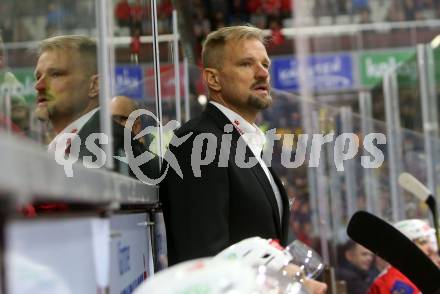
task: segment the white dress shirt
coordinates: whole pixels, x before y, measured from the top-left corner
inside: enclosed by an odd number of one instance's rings
[[[267,166],[263,160],[261,156],[264,145],[266,141],[266,138],[264,134],[255,124],[251,124],[238,114],[230,109],[214,101],[210,101],[210,103],[218,108],[231,122],[241,135],[246,143],[253,153],[255,157],[264,171],[269,181],[277,201],[279,212],[281,222],[283,211],[283,206],[281,196],[279,189],[274,180]]]

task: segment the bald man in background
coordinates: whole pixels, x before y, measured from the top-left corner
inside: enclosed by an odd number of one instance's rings
[[[110,108],[111,112],[113,121],[122,126],[125,127],[131,113],[134,111],[139,109],[137,102],[131,98],[126,96],[116,96],[111,99]],[[159,169],[159,159],[157,155],[154,151],[150,150],[148,147],[153,139],[151,135],[148,134],[136,140],[140,143],[132,146],[136,150],[137,154],[141,154],[148,150],[148,152],[153,153],[156,157],[150,162],[151,168],[144,172],[148,177],[154,179],[158,178],[160,174]],[[134,137],[142,131],[142,122],[139,115],[135,120],[131,129]]]
[[[137,103],[132,99],[126,96],[115,96],[111,101],[110,107],[112,115],[113,120],[119,124],[125,127],[128,118],[132,112],[138,109]],[[137,117],[133,124],[132,131],[133,134],[136,135],[140,133],[142,129],[142,123],[140,117]],[[144,137],[137,139],[144,145],[146,144]]]

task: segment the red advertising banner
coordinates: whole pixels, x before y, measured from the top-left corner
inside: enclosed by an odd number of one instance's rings
[[[160,69],[161,87],[161,94],[163,100],[170,100],[175,98],[175,79],[174,64],[168,64],[166,65],[162,65]],[[145,70],[144,80],[145,82],[145,97],[147,101],[153,101],[155,96],[155,90],[154,67],[147,67]],[[184,75],[183,66],[181,63],[179,67],[180,75],[180,92],[182,98],[184,94]]]

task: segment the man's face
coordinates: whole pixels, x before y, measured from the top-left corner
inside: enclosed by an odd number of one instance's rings
[[[358,244],[356,244],[354,248],[347,252],[347,256],[348,261],[358,268],[363,270],[365,271],[369,270],[371,264],[373,260],[373,253],[364,247]]]
[[[239,41],[231,41],[226,44],[224,48],[223,58],[219,70],[219,81],[221,88],[222,97],[227,106],[236,112],[241,113],[249,111],[259,111],[266,108],[271,105],[272,101],[270,94],[270,77],[269,73],[270,61],[264,46],[258,39],[248,39]]]
[[[122,126],[126,127],[127,122],[131,113],[135,110],[135,106],[134,106],[132,101],[126,97],[120,96],[113,99],[110,104],[110,108],[113,120]],[[133,124],[131,131],[136,135],[142,131],[142,126],[140,117],[137,117]]]
[[[432,259],[436,259],[438,258],[437,253],[429,237],[425,237],[423,238],[419,238],[415,240],[414,241],[414,242],[426,255]]]
[[[54,49],[43,52],[39,57],[35,71],[36,81],[35,88],[37,92],[37,103],[36,114],[39,119],[55,121],[63,120],[69,123],[81,116],[88,105],[90,101],[89,93],[91,89],[91,75],[90,71],[81,58],[79,53],[75,50],[71,49],[58,50]]]

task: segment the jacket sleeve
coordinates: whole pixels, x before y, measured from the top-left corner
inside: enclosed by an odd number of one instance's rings
[[[370,294],[379,294],[384,293],[382,294],[387,294],[391,293],[391,289],[387,286],[386,279],[386,274],[384,275],[381,273],[371,284],[367,292],[365,293]]]
[[[386,289],[381,287],[379,283],[373,283],[366,294],[376,294],[387,293],[387,294],[390,293],[386,291]],[[382,292],[380,291],[385,290]]]
[[[194,145],[201,141],[194,141],[195,134],[179,147],[172,147],[166,152],[171,152],[175,157],[182,172],[183,178],[178,175],[172,166],[168,165],[167,175],[160,188],[160,198],[163,205],[163,209],[166,226],[168,247],[169,263],[173,264],[186,260],[214,255],[226,247],[229,242],[229,225],[228,221],[229,209],[229,183],[227,167],[218,167],[218,147],[221,143],[216,141],[215,157],[210,164],[200,165],[200,176],[195,175],[191,162],[200,154],[192,154]],[[203,145],[201,159],[205,158],[207,142],[205,139]],[[212,138],[216,138],[213,134]]]

